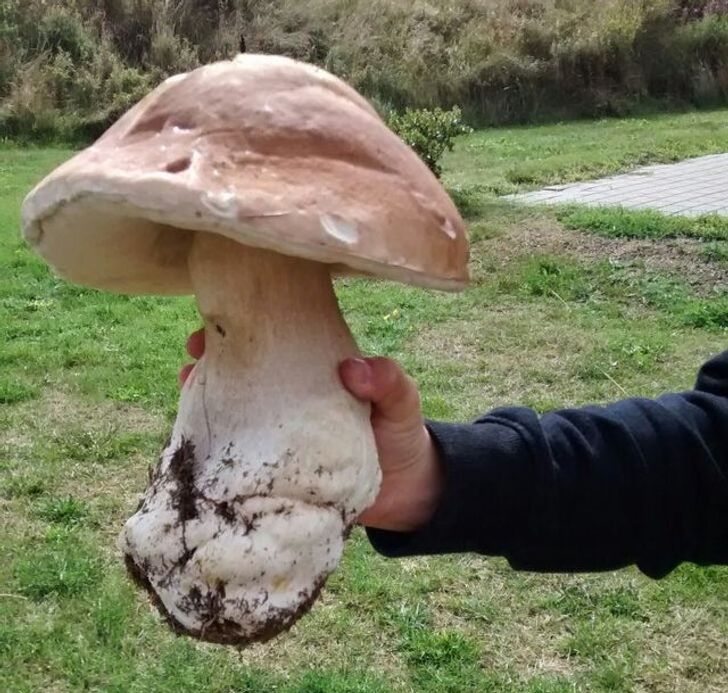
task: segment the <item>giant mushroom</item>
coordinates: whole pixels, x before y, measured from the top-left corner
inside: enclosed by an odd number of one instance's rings
[[[53,171],[25,199],[22,212],[25,239],[68,281],[121,293],[194,294],[204,322],[207,349],[183,389],[173,430],[136,513],[126,522],[119,540],[128,568],[176,630],[208,641],[236,644],[268,639],[291,625],[309,607],[341,557],[345,538],[358,515],[374,501],[381,477],[367,408],[344,391],[337,379],[337,364],[359,352],[339,310],[331,279],[333,273],[359,273],[437,289],[458,290],[466,284],[468,245],[463,222],[448,195],[419,158],[385,126],[370,105],[350,87],[321,69],[282,57],[245,55],[169,78],[117,121],[99,140]]]

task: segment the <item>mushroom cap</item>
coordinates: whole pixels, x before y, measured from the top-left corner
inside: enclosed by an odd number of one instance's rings
[[[333,271],[352,271],[439,289],[458,290],[468,282],[468,243],[463,220],[441,184],[413,151],[388,129],[365,99],[339,79],[321,69],[283,57],[246,54],[167,79],[116,122],[100,139],[52,172],[23,201],[23,235],[62,277],[84,285],[126,293],[184,294],[192,292],[186,257],[195,231],[219,233],[244,244],[333,265]]]

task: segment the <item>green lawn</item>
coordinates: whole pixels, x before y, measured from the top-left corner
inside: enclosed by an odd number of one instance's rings
[[[678,161],[687,157],[728,151],[728,134],[725,111],[705,111],[696,113],[659,115],[643,118],[610,119],[534,127],[524,126],[483,130],[470,136],[447,159],[448,179],[453,185],[478,185],[501,194],[511,192],[523,185],[530,187],[567,182],[606,175],[627,168],[649,163]]]
[[[546,576],[512,572],[503,560],[469,556],[387,560],[375,555],[362,532],[354,532],[342,564],[311,613],[289,633],[268,644],[238,652],[173,636],[127,579],[113,541],[123,521],[132,512],[173,418],[185,335],[198,325],[191,299],[125,298],[71,286],[54,278],[18,239],[18,210],[23,195],[40,176],[71,153],[67,150],[0,148],[0,538],[5,553],[0,565],[0,691],[275,691],[305,693],[646,691],[714,692],[728,690],[728,569],[684,566],[659,583],[630,570],[601,575]],[[473,284],[464,294],[450,295],[359,279],[339,283],[341,303],[364,350],[398,357],[420,384],[428,416],[462,421],[496,405],[522,403],[539,410],[689,387],[702,360],[724,348],[728,334],[727,254],[721,234],[662,232],[661,221],[580,216],[575,210],[523,209],[497,200],[491,192],[620,169],[635,163],[728,149],[728,111],[633,120],[482,131],[463,139],[447,161],[446,181],[471,223]],[[608,230],[615,226],[636,229],[626,234]]]

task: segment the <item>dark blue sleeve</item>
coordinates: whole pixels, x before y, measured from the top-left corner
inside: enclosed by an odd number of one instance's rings
[[[467,552],[506,557],[515,569],[550,572],[610,570],[633,564],[652,577],[662,577],[684,561],[706,564],[728,563],[728,351],[703,365],[694,390],[655,399],[629,399],[606,406],[557,411],[541,416],[525,408],[498,409],[470,424],[427,423],[445,470],[445,488],[437,511],[428,526],[410,534],[368,529],[369,538],[376,549],[387,556]]]

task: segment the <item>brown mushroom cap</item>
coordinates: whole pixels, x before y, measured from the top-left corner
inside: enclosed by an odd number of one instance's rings
[[[467,282],[468,243],[463,221],[446,192],[416,154],[386,127],[369,104],[350,87],[321,69],[281,57],[244,54],[231,61],[215,63],[168,79],[128,112],[91,146],[55,170],[30,193],[23,204],[24,236],[61,276],[77,283],[127,293],[181,294],[191,292],[186,259],[194,230],[214,232],[246,244],[412,284],[450,290],[461,289]]]

